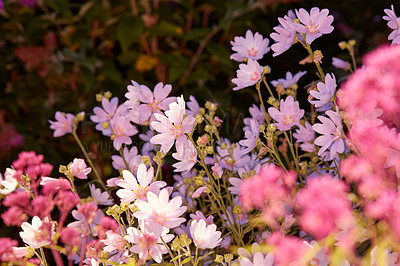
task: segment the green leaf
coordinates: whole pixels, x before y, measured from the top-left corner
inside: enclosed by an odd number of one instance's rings
[[[153,27],[150,31],[151,34],[154,34],[164,36],[182,36],[183,32],[183,29],[179,26],[170,22],[163,20],[157,26]]]
[[[139,17],[130,16],[126,16],[122,18],[117,27],[117,37],[123,51],[127,51],[132,43],[139,38],[144,29],[144,24],[141,18]]]
[[[189,262],[191,258],[189,257],[187,258],[181,262],[182,265]]]

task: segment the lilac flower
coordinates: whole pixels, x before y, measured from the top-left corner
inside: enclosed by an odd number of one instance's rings
[[[161,111],[169,110],[168,109],[169,104],[175,101],[177,97],[168,97],[173,87],[169,84],[164,85],[161,81],[154,88],[154,93],[145,85],[141,85],[134,81],[131,81],[133,85],[129,85],[127,88],[129,92],[125,96],[129,99],[126,102],[129,108],[135,110],[131,113],[132,117],[132,121],[138,124],[142,124],[149,120],[154,121],[155,119],[154,114],[157,113],[161,114]]]
[[[250,123],[251,130],[245,132],[245,137],[246,139],[240,141],[239,144],[245,147],[247,148],[244,150],[243,151],[244,154],[247,153],[251,152],[256,146],[259,138],[259,126],[258,122],[254,119],[252,119]]]
[[[236,171],[239,168],[244,166],[250,160],[250,156],[243,152],[244,148],[243,148],[239,145],[236,143],[231,144],[229,140],[227,139],[220,139],[226,144],[226,148],[221,146],[217,146],[217,150],[218,154],[216,155],[219,161],[219,163],[221,167],[232,171]]]
[[[118,180],[114,183],[119,186],[123,188],[118,190],[116,194],[121,198],[121,202],[125,203],[129,203],[133,202],[138,199],[145,199],[148,192],[150,191],[157,194],[159,193],[160,189],[167,184],[163,181],[157,181],[152,183],[154,176],[154,170],[152,166],[147,171],[145,164],[140,164],[138,168],[136,177],[130,172],[124,169],[122,172],[123,179]]]
[[[186,115],[192,115],[194,117],[199,113],[200,107],[197,101],[194,96],[190,95],[189,98],[189,100],[191,101],[187,102],[187,107],[190,109],[186,111]]]
[[[193,144],[189,140],[185,140],[185,141],[176,143],[176,150],[177,152],[172,154],[173,158],[180,161],[172,165],[177,169],[173,171],[178,172],[190,171],[197,162],[197,153],[196,149]]]
[[[129,149],[125,147],[122,152],[123,153],[123,157],[116,155],[111,156],[112,160],[113,160],[112,164],[115,169],[119,171],[120,170],[129,170],[130,171],[134,174],[136,174],[138,166],[142,163],[141,155],[139,154],[138,153],[137,147],[134,146]],[[128,169],[125,163],[125,160],[128,165]]]
[[[272,118],[279,123],[275,123],[275,124],[279,130],[284,131],[291,129],[294,126],[299,125],[300,120],[304,114],[304,110],[299,108],[299,103],[294,100],[292,96],[288,96],[284,102],[283,98],[280,103],[280,110],[275,109],[277,108],[269,107],[268,112]]]
[[[300,10],[295,10],[298,20],[299,18],[300,23],[295,23],[294,26],[297,32],[302,33],[306,35],[306,43],[310,44],[317,38],[324,34],[328,34],[332,32],[334,28],[331,24],[335,18],[331,15],[329,15],[329,9],[323,9],[320,11],[318,7],[313,7],[309,14],[305,9],[301,8]]]
[[[277,87],[280,83],[283,87],[284,88],[288,88],[297,83],[302,76],[308,72],[306,71],[299,71],[298,73],[293,76],[291,72],[287,72],[286,74],[286,78],[284,80],[283,78],[276,80],[271,81],[271,84],[275,87]]]
[[[335,74],[326,74],[325,79],[325,83],[321,82],[318,82],[317,86],[317,90],[312,90],[310,91],[310,95],[319,100],[314,101],[310,100],[308,101],[312,104],[317,108],[321,107],[327,104],[332,101],[333,96],[334,97],[337,85],[336,83],[336,79],[334,75]]]
[[[165,115],[156,113],[155,118],[159,121],[153,121],[151,124],[156,131],[160,133],[160,134],[154,136],[149,140],[153,144],[161,144],[161,150],[165,155],[170,150],[174,143],[176,138],[176,142],[183,142],[187,139],[185,135],[191,131],[193,127],[195,120],[193,116],[189,115],[184,118],[185,108],[185,104],[183,96],[177,98],[177,102],[174,102],[169,105],[169,110],[165,111]]]
[[[116,150],[120,150],[123,143],[128,145],[132,143],[132,141],[130,137],[138,133],[138,131],[135,126],[131,124],[130,120],[125,116],[115,116],[111,119],[110,124],[113,133],[112,135],[114,139],[113,138],[113,143],[114,147]]]
[[[190,232],[194,243],[198,248],[203,249],[211,249],[216,247],[219,246],[220,242],[222,241],[221,236],[221,232],[217,231],[217,227],[215,224],[207,225],[205,220],[201,219],[198,221],[196,220],[192,220],[190,227]]]
[[[111,136],[111,129],[106,125],[108,124],[104,122],[110,122],[110,121],[115,115],[120,116],[125,115],[127,111],[126,106],[122,103],[119,107],[118,104],[118,99],[119,98],[115,97],[110,100],[105,97],[103,97],[102,102],[102,107],[104,108],[96,107],[92,111],[96,114],[89,117],[93,122],[98,123],[95,128],[97,129],[95,130],[101,131],[103,135],[107,136]]]
[[[332,110],[327,111],[326,113],[330,119],[324,116],[318,116],[318,118],[323,124],[317,123],[312,126],[314,130],[318,133],[322,134],[322,136],[317,137],[314,142],[314,144],[321,147],[317,155],[321,155],[325,150],[330,149],[330,158],[334,158],[337,153],[343,153],[345,149],[345,144],[343,139],[343,135],[342,122],[338,108],[336,108],[336,112]]]
[[[262,58],[270,49],[269,45],[268,47],[269,41],[267,38],[263,38],[263,36],[257,32],[253,36],[253,33],[249,30],[247,30],[245,38],[236,36],[232,42],[231,40],[232,50],[237,53],[232,54],[230,58],[234,60],[239,62],[243,62],[245,58],[249,59],[258,60]]]
[[[315,137],[315,132],[309,122],[305,122],[305,126],[304,126],[300,124],[298,126],[298,130],[297,128],[294,134],[293,132],[293,137],[297,139],[297,142],[301,143],[300,146],[301,149],[306,152],[313,152],[316,150],[314,144],[313,144]]]
[[[91,168],[87,166],[84,160],[82,159],[75,158],[71,164],[69,165],[69,169],[71,173],[75,176],[80,179],[85,179],[89,178],[86,176],[91,172]]]
[[[232,83],[236,84],[236,87],[233,88],[234,92],[235,91],[251,86],[257,83],[261,78],[263,71],[263,67],[259,65],[260,64],[256,61],[251,59],[248,59],[247,64],[240,64],[239,66],[239,70],[237,70],[237,78],[232,79]]]
[[[55,115],[55,117],[56,121],[48,121],[50,124],[50,128],[54,130],[53,136],[55,137],[59,137],[72,132],[72,123],[75,116],[73,114],[67,113],[67,114],[57,111]]]
[[[113,201],[110,197],[109,193],[105,191],[103,193],[100,188],[96,188],[94,184],[89,184],[89,185],[91,196],[96,202],[97,205],[103,205],[108,206],[113,204]]]
[[[292,46],[296,39],[296,29],[295,31],[294,26],[293,19],[288,16],[283,17],[285,18],[278,18],[280,25],[277,26],[273,28],[276,32],[270,34],[270,36],[275,42],[276,43],[271,46],[271,48],[274,52],[273,56],[275,57],[276,56],[281,54],[287,50]]]
[[[387,26],[392,29],[393,29],[392,33],[388,36],[388,40],[392,40],[392,45],[399,44],[400,42],[400,17],[397,17],[395,13],[393,5],[391,5],[391,9],[384,9],[384,13],[385,12],[387,16],[383,16],[383,19],[388,21]]]
[[[338,58],[334,57],[332,57],[332,65],[333,65],[337,68],[344,69],[342,70],[346,70],[350,69],[350,64],[348,62]]]

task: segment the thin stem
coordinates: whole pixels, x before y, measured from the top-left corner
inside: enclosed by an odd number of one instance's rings
[[[47,266],[48,266],[44,252],[43,248],[41,246],[40,248],[41,260],[44,265]]]
[[[166,243],[160,235],[160,238],[163,244],[166,248],[171,258],[171,261],[174,257],[174,256],[168,245]],[[178,265],[176,261],[177,260],[173,260],[174,265],[177,266],[178,266]]]
[[[261,79],[260,81],[256,83],[256,89],[258,93],[259,98],[263,108],[265,115],[266,118],[269,117],[265,107],[264,102],[262,97],[260,87],[261,83]]]
[[[299,173],[299,170],[298,159],[294,151],[293,146],[292,140],[290,137],[290,140],[285,130],[284,132],[283,132],[286,138],[289,143],[289,147],[293,157],[297,173]],[[290,135],[291,137],[291,134]]]
[[[53,256],[57,266],[63,266],[64,264],[61,257],[60,253],[53,249],[51,249]]]

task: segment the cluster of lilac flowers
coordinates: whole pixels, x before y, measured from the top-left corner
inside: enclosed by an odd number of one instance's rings
[[[333,17],[327,9],[312,8],[309,12],[301,8],[277,20],[280,24],[270,36],[275,42],[270,48],[268,38],[248,30],[244,37],[237,37],[231,42],[233,53],[230,58],[241,63],[233,82],[238,90],[255,85],[261,102],[249,107],[249,117],[244,118],[243,139],[235,142],[221,135],[217,103],[207,102],[203,105],[192,95],[187,102],[184,96],[171,97],[172,85],[157,83],[153,90],[134,81],[127,88],[126,99],[122,103],[108,92],[97,96],[102,107],[95,107],[90,118],[96,124],[95,128],[114,143],[115,153],[112,157],[112,165],[118,174],[105,180],[84,149],[85,159],[78,158],[58,168],[62,177],[51,177],[53,166],[44,162],[44,157],[33,152],[22,152],[0,179],[1,204],[7,209],[0,217],[7,226],[18,226],[21,243],[8,237],[0,238],[0,262],[26,265],[48,265],[49,254],[42,250],[48,248],[57,265],[63,265],[63,260],[82,265],[144,265],[155,263],[206,265],[213,263],[226,265],[398,265],[400,248],[400,193],[398,187],[400,175],[400,86],[400,48],[397,44],[399,24],[392,5],[384,18],[393,32],[389,37],[393,45],[381,47],[362,58],[364,65],[351,74],[348,66],[334,58],[332,63],[347,72],[323,73],[321,57],[310,47],[314,40],[333,31]],[[307,63],[315,63],[318,73],[304,89],[298,85],[307,71],[287,72],[284,78],[269,81],[266,75],[272,69],[257,62],[272,49],[276,57],[297,42],[301,42],[313,58]],[[55,138],[71,133],[81,145],[75,132],[85,113],[76,115],[57,112],[54,120],[49,122]],[[300,89],[308,93],[308,103],[296,101]],[[172,168],[175,172],[172,185],[164,175]],[[262,99],[261,88],[271,94],[267,102]],[[134,137],[144,142],[143,146],[132,145]],[[339,82],[342,74],[350,75],[344,83]],[[102,189],[87,181],[92,179],[100,184]],[[299,106],[310,104],[308,113]]]

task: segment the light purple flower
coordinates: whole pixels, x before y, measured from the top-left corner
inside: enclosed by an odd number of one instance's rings
[[[93,122],[98,123],[95,128],[97,129],[95,130],[101,131],[103,135],[107,136],[111,136],[111,131],[110,126],[106,127],[104,122],[111,122],[109,121],[115,116],[122,116],[126,114],[127,112],[126,106],[122,103],[119,107],[118,104],[118,99],[119,98],[115,97],[110,100],[105,97],[103,97],[102,102],[102,107],[104,108],[96,107],[93,110],[93,111],[95,115],[91,115],[90,118]]]
[[[186,139],[185,141],[179,142],[176,143],[176,150],[177,152],[172,154],[173,158],[179,161],[181,161],[173,164],[175,168],[174,172],[186,172],[190,171],[197,162],[197,151],[192,142]]]
[[[186,115],[192,115],[194,117],[199,113],[200,107],[197,101],[194,96],[190,95],[189,98],[190,101],[186,103],[188,108],[188,110],[186,110]]]
[[[282,88],[288,88],[297,83],[301,77],[307,73],[307,71],[300,71],[293,76],[291,72],[287,72],[286,75],[285,79],[281,78],[281,79],[271,81],[271,84],[275,87],[277,87],[279,83],[280,84],[284,87]]]
[[[289,49],[293,44],[295,42],[297,33],[294,27],[293,19],[288,16],[283,17],[285,18],[278,18],[280,25],[277,26],[273,28],[276,32],[270,34],[270,36],[275,42],[271,47],[271,48],[274,52],[273,56],[275,57],[276,56],[281,54]]]
[[[269,42],[268,38],[263,38],[263,36],[257,32],[253,36],[253,33],[248,29],[244,38],[240,36],[236,36],[232,42],[231,40],[232,50],[237,53],[232,54],[230,58],[234,60],[239,62],[243,62],[245,58],[249,59],[258,60],[262,58],[270,49],[269,45],[268,47]]]
[[[103,205],[108,206],[113,204],[113,199],[110,199],[110,194],[107,192],[106,191],[102,192],[100,188],[96,188],[94,184],[89,184],[89,185],[91,196],[96,202],[97,205]]]
[[[332,57],[332,65],[336,67],[337,68],[343,69],[344,70],[348,70],[350,68],[350,64],[348,62],[338,58],[334,57]]]
[[[91,168],[87,166],[84,160],[82,159],[75,158],[71,164],[69,165],[69,169],[71,173],[75,176],[80,179],[85,179],[89,178],[86,176],[91,172]]]
[[[260,106],[256,106],[254,103],[250,108],[249,106],[249,112],[251,116],[252,117],[247,117],[243,119],[243,121],[245,125],[243,128],[244,133],[246,131],[252,130],[251,129],[251,123],[252,119],[255,119],[259,124],[263,124],[265,119],[265,114],[262,106],[260,103]]]
[[[254,119],[253,118],[250,122],[250,128],[252,129],[245,132],[245,138],[247,139],[241,140],[240,139],[239,144],[246,148],[243,152],[244,154],[247,153],[251,152],[256,146],[259,138],[259,126],[258,122]]]
[[[50,121],[52,120],[47,121],[50,123],[50,128],[54,130],[53,136],[55,137],[59,137],[72,132],[72,123],[75,116],[73,114],[67,113],[67,114],[57,111],[55,115],[55,117],[56,121]]]
[[[299,125],[300,120],[304,115],[304,110],[299,108],[299,103],[294,100],[292,96],[288,96],[284,102],[283,98],[280,103],[280,110],[273,107],[268,108],[268,112],[272,118],[279,123],[275,123],[275,124],[279,130],[284,131],[291,129],[294,126]]]
[[[217,150],[218,154],[216,155],[219,161],[219,165],[223,168],[233,171],[237,171],[238,168],[242,167],[247,163],[249,162],[250,158],[250,156],[245,153],[243,153],[244,149],[245,148],[241,147],[238,143],[233,143],[232,145],[228,139],[223,139],[222,137],[221,141],[227,144],[227,148],[222,148],[221,146],[217,146]]]
[[[322,136],[317,137],[314,142],[314,144],[321,147],[318,153],[320,155],[329,148],[330,150],[330,158],[334,158],[337,153],[343,153],[345,149],[345,144],[343,138],[343,133],[342,122],[338,108],[336,108],[336,112],[332,110],[325,111],[329,118],[322,116],[318,116],[318,118],[323,124],[317,123],[312,126],[314,130],[318,133],[322,134]]]
[[[123,179],[120,179],[115,182],[118,186],[122,187],[124,189],[119,189],[116,194],[121,198],[121,202],[125,203],[129,203],[133,202],[137,199],[145,199],[148,192],[150,191],[157,194],[159,193],[160,189],[167,184],[163,181],[159,181],[153,182],[154,174],[154,170],[152,166],[147,170],[145,164],[140,164],[138,168],[136,177],[130,172],[124,169],[122,172]]]
[[[396,13],[395,13],[393,5],[391,5],[391,9],[384,9],[384,13],[385,12],[387,16],[383,16],[383,19],[388,21],[387,26],[392,29],[393,29],[392,33],[388,36],[388,40],[392,40],[392,45],[399,44],[400,42],[400,17],[397,17]]]
[[[251,59],[248,59],[247,64],[240,64],[239,66],[239,70],[237,70],[237,78],[232,79],[232,83],[233,83],[237,86],[232,89],[235,91],[251,86],[257,83],[261,78],[263,71],[263,67],[259,65],[260,64],[256,61]]]
[[[321,107],[331,102],[335,94],[337,85],[336,83],[336,79],[334,75],[335,74],[326,74],[325,79],[325,83],[323,82],[318,82],[317,86],[317,90],[310,90],[310,95],[319,100],[309,100],[310,103],[314,105],[317,108]]]
[[[301,143],[300,148],[304,151],[309,152],[313,152],[316,150],[314,144],[313,144],[315,137],[315,132],[309,122],[305,122],[305,126],[304,126],[300,124],[298,126],[298,130],[297,128],[294,134],[293,132],[293,137],[297,139],[297,142]]]
[[[170,150],[176,140],[178,142],[183,142],[187,139],[185,135],[191,131],[193,127],[195,120],[193,116],[189,115],[184,118],[185,108],[185,104],[183,96],[177,98],[177,102],[174,102],[169,105],[169,110],[165,111],[165,115],[161,114],[155,113],[155,118],[159,121],[153,121],[151,124],[156,131],[160,133],[160,134],[154,136],[149,140],[153,144],[161,144],[161,150],[165,155]]]
[[[120,150],[123,143],[128,145],[132,143],[132,141],[130,137],[138,133],[138,131],[134,125],[133,126],[127,116],[115,116],[111,119],[110,124],[113,134],[113,138],[114,136],[113,143],[114,147],[116,150]]]
[[[112,164],[115,169],[117,170],[121,170],[121,169],[130,171],[134,174],[136,174],[138,166],[142,163],[141,156],[138,152],[137,147],[134,146],[129,150],[126,146],[123,150],[123,157],[116,155],[111,156],[112,160],[113,160]],[[125,162],[125,160],[128,165],[128,170]]]
[[[320,11],[318,7],[313,7],[309,14],[305,9],[301,8],[301,9],[295,11],[298,19],[301,23],[295,23],[294,26],[297,32],[302,33],[306,35],[306,43],[310,44],[317,38],[324,34],[328,34],[332,32],[334,28],[331,24],[335,18],[331,15],[329,15],[329,9],[323,9]]]

